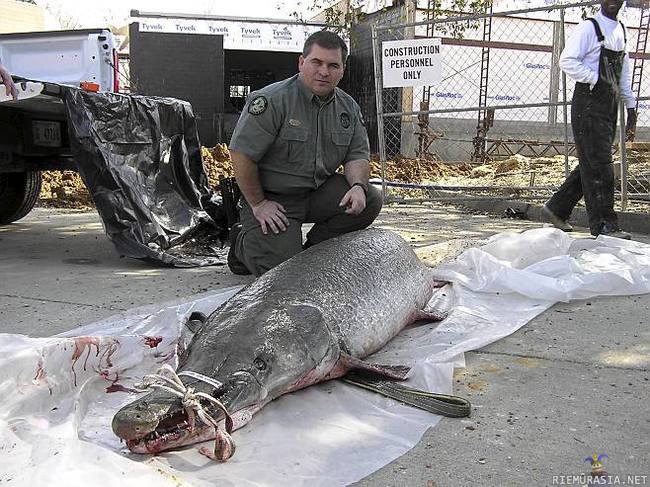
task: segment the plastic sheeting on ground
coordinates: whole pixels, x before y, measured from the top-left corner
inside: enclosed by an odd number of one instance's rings
[[[88,481],[100,479],[102,485],[257,485],[344,485],[366,476],[412,448],[427,428],[437,423],[437,417],[335,380],[284,396],[264,407],[248,425],[232,434],[238,447],[233,459],[219,465],[198,454],[196,445],[155,457],[132,455],[111,433],[112,414],[135,397],[126,391],[143,375],[153,371],[163,363],[175,364],[177,344],[184,340],[183,324],[192,311],[208,312],[237,291],[228,289],[174,304],[137,310],[50,338],[30,338],[19,335],[0,335],[0,480],[16,486],[48,485],[55,479],[57,484],[86,486]],[[473,248],[439,268],[439,274],[455,283],[439,292],[430,304],[449,308],[452,312],[444,322],[406,329],[371,359],[380,363],[405,363],[415,366],[407,385],[450,394],[453,368],[464,364],[463,352],[479,348],[510,334],[557,302],[603,295],[626,295],[650,292],[650,245],[604,237],[596,239],[574,239],[554,229],[537,229],[518,234],[499,234],[481,248]]]
[[[227,249],[223,251],[226,221],[222,207],[209,188],[203,167],[196,123],[190,104],[177,99],[103,93],[88,93],[79,89],[61,86],[67,115],[70,144],[78,170],[91,195],[103,222],[108,237],[123,255],[175,266],[187,266],[224,264]]]

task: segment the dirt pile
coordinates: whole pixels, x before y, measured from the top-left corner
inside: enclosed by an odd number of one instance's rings
[[[38,204],[42,206],[64,208],[70,208],[89,209],[94,207],[92,200],[88,191],[79,174],[75,171],[65,170],[67,171],[44,171],[42,174],[42,184]]]
[[[564,166],[565,160],[564,156],[531,158],[520,155],[515,155],[507,159],[499,161],[491,161],[485,164],[473,167],[469,175],[451,175],[440,178],[437,184],[453,186],[489,186],[497,189],[501,187],[544,186],[559,186],[565,178]],[[572,169],[577,163],[576,157],[569,157],[569,168]]]
[[[432,184],[444,186],[488,187],[498,195],[502,188],[531,186],[538,187],[558,187],[564,180],[564,156],[532,158],[516,155],[502,161],[491,161],[483,165],[469,164],[451,164],[429,159],[407,158],[399,156],[386,163],[386,179],[390,181],[421,184]],[[71,171],[45,171],[43,175],[43,181],[39,204],[45,206],[72,208],[92,208],[93,204],[89,194],[78,173]],[[202,147],[201,152],[203,165],[211,188],[217,188],[220,177],[232,177],[234,173],[227,144],[219,144],[212,148]],[[636,192],[647,192],[650,187],[650,153],[629,151],[629,159],[630,187]],[[376,159],[370,162],[371,178],[381,178],[381,165]],[[569,157],[569,169],[574,168],[578,160],[574,157]],[[620,165],[615,160],[615,171],[620,175]]]
[[[431,183],[436,183],[442,179],[449,177],[466,177],[470,174],[472,167],[468,164],[449,164],[430,159],[421,159],[417,158],[413,159],[397,156],[396,158],[386,163],[386,176],[387,181],[406,182],[422,184]],[[377,161],[372,160],[370,164],[371,178],[381,178],[381,164]]]
[[[42,183],[38,206],[64,208],[93,209],[94,205],[89,193],[79,174],[75,171],[65,170],[67,171],[43,171],[42,176]],[[229,152],[226,144],[219,144],[212,148],[201,147],[203,166],[208,178],[210,186],[216,188],[220,176],[229,177],[234,175]]]
[[[503,161],[495,161],[479,166],[467,164],[449,164],[429,159],[411,159],[399,156],[386,163],[386,179],[390,181],[423,184],[431,184],[455,186],[526,186],[533,182],[535,186],[559,185],[564,178],[564,160],[562,156],[532,159],[517,155]],[[44,171],[43,182],[39,201],[40,205],[69,208],[93,208],[93,202],[79,174],[73,171]],[[202,147],[201,152],[203,165],[211,188],[217,188],[220,177],[232,177],[234,173],[229,151],[225,144],[219,144],[212,148]],[[375,160],[370,163],[371,178],[381,178],[381,164]],[[571,167],[577,163],[576,158],[571,158]]]
[[[230,177],[234,176],[232,164],[229,151],[226,144],[218,144],[212,148],[201,147],[201,152],[204,170],[208,178],[209,184],[211,188],[215,188],[219,182],[219,177]]]
[[[565,159],[563,155],[548,157],[531,158],[520,155],[515,155],[507,159],[499,161],[493,161],[473,168],[469,174],[443,175],[437,180],[437,184],[455,186],[487,186],[497,189],[504,187],[559,187],[565,179]],[[650,189],[650,152],[628,151],[628,188],[629,192],[644,193]],[[613,167],[616,178],[620,178],[621,170],[620,160],[615,154]],[[578,165],[577,157],[569,157],[568,163],[570,171]]]

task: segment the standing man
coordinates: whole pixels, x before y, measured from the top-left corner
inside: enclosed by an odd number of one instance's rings
[[[272,84],[250,95],[229,143],[235,176],[244,199],[240,213],[241,224],[231,230],[231,247],[227,262],[233,273],[261,275],[306,248],[338,235],[365,228],[373,222],[381,210],[382,203],[380,191],[369,186],[369,142],[359,107],[355,101],[337,86],[343,76],[348,51],[345,42],[333,32],[320,31],[313,34],[306,40],[298,64],[299,73],[291,78]],[[303,245],[301,225],[310,222],[315,223]],[[345,175],[336,172],[342,164]]]
[[[16,85],[15,85],[11,76],[7,69],[0,63],[0,83],[5,85],[5,91],[7,96],[11,94],[14,100],[18,100],[18,91]]]
[[[617,216],[613,210],[615,182],[612,160],[612,146],[615,135],[619,100],[623,99],[627,108],[627,119],[626,130],[631,131],[636,122],[635,98],[631,90],[631,79],[628,55],[625,50],[627,38],[624,26],[616,19],[624,1],[602,0],[600,12],[596,16],[581,23],[569,39],[560,57],[560,65],[563,71],[576,81],[572,104],[571,121],[579,163],[544,207],[543,211],[554,226],[565,231],[573,230],[568,220],[575,205],[584,196],[591,235],[606,235],[627,239],[631,236],[619,228]]]

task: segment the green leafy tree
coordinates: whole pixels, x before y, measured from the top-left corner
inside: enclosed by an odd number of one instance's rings
[[[320,20],[324,21],[331,29],[348,34],[353,24],[362,18],[367,7],[371,6],[375,8],[389,7],[395,4],[402,5],[409,3],[409,0],[386,0],[381,1],[361,0],[299,0],[295,5],[295,9],[290,15],[300,21],[306,21],[318,14]],[[433,2],[432,18],[441,18],[466,14],[470,15],[487,12],[492,4],[493,0],[437,0]],[[598,9],[598,5],[582,7],[582,14],[583,18],[593,15]],[[546,3],[547,7],[552,7],[576,2],[578,0],[558,0],[558,1]],[[410,0],[418,8],[428,8],[430,3],[426,0]],[[628,5],[640,3],[647,7],[650,1],[646,0],[640,0],[636,2],[628,1]],[[276,0],[277,9],[285,8],[286,0]],[[447,32],[454,37],[462,37],[464,28],[457,32]]]
[[[366,0],[343,0],[339,1],[325,0],[301,0],[295,3],[297,9],[290,14],[298,20],[304,21],[316,15],[334,30],[341,32],[348,33],[353,24],[361,18],[370,2]],[[438,0],[433,3],[433,16],[437,18],[464,13],[482,13],[491,6],[493,0]],[[382,2],[372,2],[373,7],[389,7],[394,4],[403,5],[410,2],[402,0],[398,1],[386,0]],[[429,2],[425,0],[412,0],[411,4],[420,8],[427,8]],[[278,9],[282,8],[286,2],[282,0],[277,0]]]

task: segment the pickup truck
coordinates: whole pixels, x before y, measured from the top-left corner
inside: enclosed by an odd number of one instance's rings
[[[37,201],[41,185],[41,171],[50,170],[76,169],[70,149],[65,111],[61,96],[60,84],[79,87],[92,91],[119,92],[119,78],[117,53],[114,38],[109,29],[94,29],[10,34],[0,34],[0,60],[12,75],[19,88],[19,99],[15,102],[0,88],[0,226],[17,221],[29,213]]]

